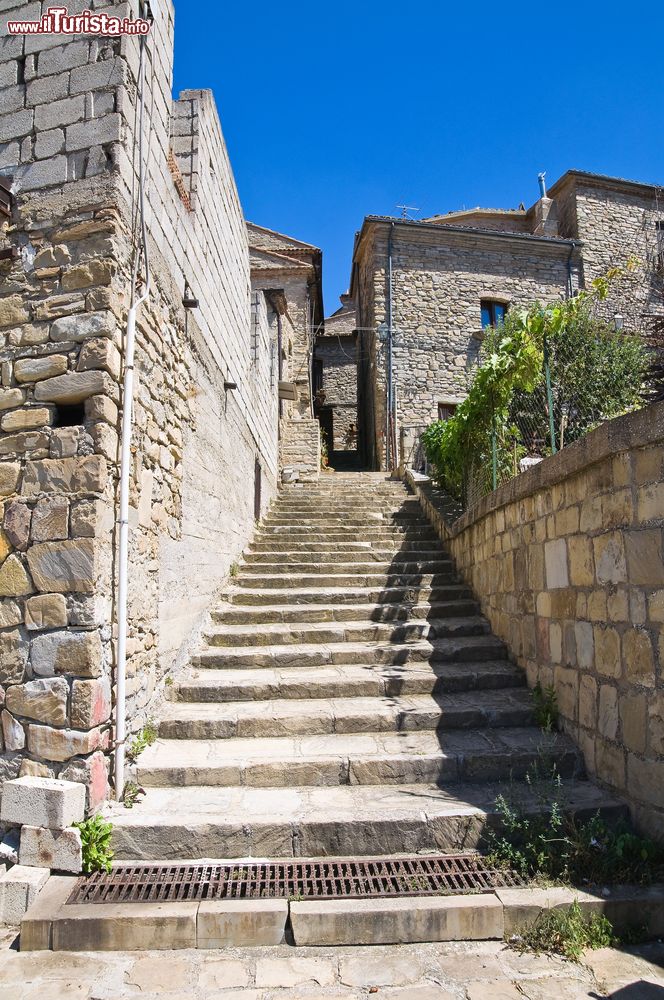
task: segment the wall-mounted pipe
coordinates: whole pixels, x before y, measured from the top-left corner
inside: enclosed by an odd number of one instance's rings
[[[126,655],[128,622],[127,614],[128,574],[129,488],[131,457],[131,440],[133,420],[133,395],[136,319],[139,306],[148,299],[150,288],[150,273],[145,212],[145,176],[143,152],[143,127],[145,100],[145,36],[140,36],[138,145],[139,173],[139,208],[141,224],[140,242],[136,248],[132,269],[130,301],[125,340],[121,445],[120,458],[117,615],[116,703],[114,784],[116,801],[121,801],[124,789],[126,726]],[[138,272],[141,252],[144,260],[145,283],[141,294],[137,297]]]
[[[387,379],[386,406],[385,439],[385,452],[386,470],[390,471],[392,466],[391,443],[392,439],[393,399],[393,244],[394,222],[391,222],[388,237],[387,270]]]

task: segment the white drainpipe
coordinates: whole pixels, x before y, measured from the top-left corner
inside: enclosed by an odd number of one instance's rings
[[[131,449],[136,318],[139,306],[148,299],[150,287],[150,275],[144,205],[145,177],[144,173],[143,150],[144,82],[145,71],[144,41],[142,36],[139,76],[140,105],[138,131],[139,183],[139,208],[141,224],[141,236],[145,275],[145,285],[141,295],[136,299],[136,292],[141,246],[136,247],[132,272],[131,303],[128,315],[125,341],[122,426],[120,462],[120,476],[117,617],[116,712],[115,729],[115,758],[114,779],[116,800],[120,802],[124,789],[126,722],[126,662],[129,519],[129,489]]]

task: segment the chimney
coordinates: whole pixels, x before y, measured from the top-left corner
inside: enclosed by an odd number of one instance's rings
[[[558,225],[556,205],[554,201],[548,197],[546,187],[546,173],[543,171],[538,174],[540,197],[531,210],[533,226],[532,231],[533,235],[552,237],[558,237]]]

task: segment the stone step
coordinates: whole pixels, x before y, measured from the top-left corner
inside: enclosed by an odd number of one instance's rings
[[[384,525],[380,527],[366,526],[362,528],[341,525],[331,526],[326,528],[307,526],[299,524],[276,525],[269,528],[263,527],[256,532],[255,539],[259,541],[289,539],[316,542],[350,541],[373,542],[380,540],[423,540],[440,541],[431,527],[408,527],[397,525]]]
[[[451,566],[451,559],[440,546],[436,547],[431,543],[428,548],[420,551],[404,550],[400,547],[385,548],[369,547],[352,551],[344,550],[336,550],[332,547],[326,550],[310,551],[288,549],[278,550],[272,549],[255,552],[251,551],[243,553],[243,568],[255,567],[269,571],[270,565],[284,565],[293,568],[316,566],[327,567],[339,565],[348,566],[360,566],[364,564],[393,566],[412,565],[428,565],[442,561]]]
[[[319,667],[311,671],[301,668],[216,669],[194,670],[192,675],[170,689],[170,698],[175,701],[200,702],[258,701],[271,698],[306,699],[381,696],[395,697],[401,695],[438,695],[449,692],[476,692],[526,686],[525,672],[507,660],[460,663],[415,664],[391,666],[353,664]]]
[[[488,728],[533,725],[532,697],[527,689],[505,689],[505,690],[443,695],[421,695],[350,697],[315,699],[282,699],[221,703],[172,703],[162,712],[159,725],[159,736],[165,739],[206,740],[239,737],[271,737],[374,732],[399,732],[428,730],[445,731],[482,726]]]
[[[463,636],[408,643],[341,642],[325,644],[277,645],[256,648],[208,647],[192,658],[192,666],[249,669],[259,667],[316,667],[334,663],[344,664],[357,663],[403,665],[416,662],[443,662],[499,659],[505,656],[505,647],[503,642],[489,633],[477,636]]]
[[[467,599],[435,603],[425,602],[417,604],[404,603],[382,604],[374,603],[358,604],[284,605],[252,607],[231,605],[223,605],[210,611],[212,622],[241,625],[262,625],[270,623],[294,623],[348,621],[395,622],[413,620],[430,620],[479,614],[479,605],[475,600]]]
[[[435,784],[400,785],[273,788],[234,787],[193,787],[151,788],[130,811],[115,803],[105,808],[113,823],[112,841],[117,860],[153,861],[209,858],[359,856],[437,851],[453,852],[477,847],[488,818],[495,821],[495,799],[500,792],[516,795],[530,813],[536,816],[543,804],[529,786],[521,782],[498,784],[480,782],[441,787]],[[588,782],[563,780],[561,792],[570,814],[587,820],[600,810],[608,820],[627,816],[626,806]]]
[[[229,603],[235,606],[246,606],[295,605],[310,606],[327,604],[333,602],[338,605],[368,602],[384,605],[389,605],[411,601],[415,603],[429,602],[434,603],[471,597],[471,590],[460,581],[449,584],[416,586],[315,587],[253,588],[243,587],[229,590],[225,595]]]
[[[246,625],[221,624],[205,631],[203,635],[204,642],[213,647],[262,647],[276,645],[305,645],[353,642],[388,642],[403,643],[423,639],[433,640],[439,638],[485,634],[490,631],[488,622],[480,616],[468,616],[457,618],[397,623],[363,620],[338,623],[321,622],[289,624],[264,623],[258,631],[253,623]]]
[[[299,573],[327,575],[338,574],[408,574],[412,575],[429,574],[453,571],[454,565],[451,559],[438,553],[435,559],[427,561],[423,559],[415,560],[404,554],[397,553],[388,561],[364,557],[355,561],[348,561],[344,558],[337,561],[325,559],[314,562],[306,562],[295,560],[280,559],[275,562],[253,562],[242,564],[241,577],[267,576]]]
[[[342,526],[355,527],[359,529],[367,527],[398,526],[408,528],[427,528],[430,524],[420,515],[407,513],[375,514],[368,515],[354,514],[341,514],[337,516],[325,513],[318,515],[293,515],[276,513],[267,515],[263,523],[265,528],[275,527],[282,525],[289,527],[293,525],[300,527],[308,527],[323,531],[327,528],[333,529]]]
[[[557,733],[545,733],[533,726],[475,731],[374,733],[268,738],[247,738],[176,740],[160,738],[140,755],[136,764],[137,783],[144,787],[183,785],[246,785],[268,787],[363,785],[496,781],[522,777],[543,755],[563,777],[575,777],[581,770],[579,753],[567,736]]]
[[[311,554],[314,559],[317,553],[336,552],[356,552],[360,553],[384,551],[390,553],[396,550],[407,552],[428,552],[444,550],[442,544],[436,539],[404,542],[398,538],[374,542],[365,540],[351,542],[343,541],[331,541],[323,542],[303,541],[285,539],[279,540],[273,539],[268,541],[255,539],[245,553],[245,560],[249,555],[267,552],[298,552]]]
[[[433,573],[406,572],[336,573],[331,572],[315,574],[310,567],[306,574],[291,573],[257,574],[243,572],[235,580],[236,585],[242,587],[255,587],[260,581],[260,589],[279,589],[347,587],[353,588],[362,587],[372,588],[378,587],[382,589],[398,587],[412,588],[417,587],[435,587],[458,582],[458,575],[450,569]]]

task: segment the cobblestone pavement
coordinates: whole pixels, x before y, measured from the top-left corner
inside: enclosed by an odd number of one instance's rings
[[[293,949],[288,947],[202,951],[122,953],[20,953],[11,947],[11,937],[6,934],[0,954],[0,997],[4,1000],[122,1000],[139,997],[143,1000],[321,1000],[374,996],[379,1000],[559,1000],[664,1000],[664,945],[657,944],[621,951],[608,949],[590,953],[580,966],[544,956],[520,955],[498,942],[410,945],[386,947]]]

